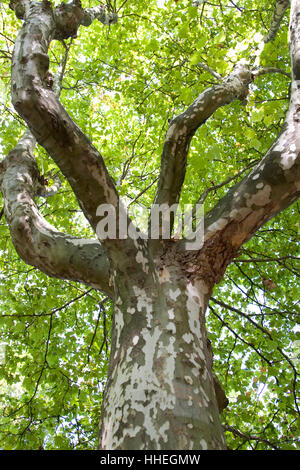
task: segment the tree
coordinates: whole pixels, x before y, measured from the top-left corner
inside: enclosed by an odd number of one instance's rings
[[[3,121],[2,151],[9,153],[1,162],[0,182],[6,223],[1,224],[4,269],[1,323],[6,349],[1,371],[3,395],[1,441],[2,448],[88,448],[94,444],[96,429],[92,429],[101,409],[99,449],[220,449],[237,448],[295,448],[295,423],[297,412],[297,355],[296,222],[300,175],[299,164],[299,22],[300,0],[277,0],[272,16],[267,2],[256,0],[250,9],[247,2],[132,1],[108,2],[106,8],[95,1],[73,2],[14,0],[3,5],[1,41],[3,94],[11,84],[11,98],[17,115],[5,99]],[[190,225],[195,239],[176,236],[176,216],[165,209],[205,202],[204,225]],[[163,209],[156,219],[141,220],[140,212],[142,207]],[[15,259],[8,241],[7,225],[14,248],[23,262]],[[289,15],[289,55],[287,45],[287,11]],[[137,211],[125,211],[124,199]],[[106,371],[106,359],[109,340],[110,360]],[[109,221],[115,231],[106,233]],[[77,311],[73,304],[84,299]],[[6,73],[11,64],[11,83]],[[111,299],[115,309],[110,317]],[[197,217],[193,209],[190,222]]]

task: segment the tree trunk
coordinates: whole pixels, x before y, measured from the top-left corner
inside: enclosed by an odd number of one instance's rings
[[[212,357],[207,338],[204,315],[211,289],[203,280],[192,281],[182,269],[179,262],[170,263],[162,257],[152,257],[145,246],[144,250],[139,252],[140,266],[130,264],[114,275],[115,294],[115,307],[112,331],[111,353],[108,377],[102,408],[99,449],[183,449],[187,450],[218,449],[225,449],[226,445],[220,421],[212,371]]]
[[[18,17],[25,20],[15,43],[12,65],[12,100],[15,108],[28,125],[32,135],[23,138],[0,166],[0,183],[5,202],[5,213],[17,251],[26,262],[53,276],[87,283],[113,297],[115,306],[112,330],[111,352],[107,383],[103,400],[99,449],[179,449],[186,450],[225,449],[226,445],[219,416],[220,402],[212,369],[212,356],[205,326],[205,312],[214,284],[221,280],[227,266],[237,254],[240,247],[268,220],[294,202],[300,195],[300,87],[299,20],[300,0],[291,0],[290,42],[292,72],[291,103],[282,131],[265,156],[249,174],[229,191],[206,215],[203,245],[198,251],[184,251],[185,239],[179,243],[136,240],[108,240],[99,236],[99,242],[77,238],[59,232],[42,218],[34,201],[40,190],[40,178],[33,154],[35,140],[44,147],[68,181],[84,214],[96,233],[99,220],[98,207],[109,204],[113,209],[119,208],[119,194],[100,154],[63,108],[52,85],[48,53],[51,41],[74,37],[80,26],[88,26],[95,19],[109,25],[117,20],[117,14],[106,14],[103,6],[83,10],[79,0],[53,8],[49,1],[11,0],[10,5]],[[246,98],[256,75],[243,64],[237,64],[233,71],[216,85],[202,92],[186,110],[171,121],[165,139],[155,204],[171,206],[179,201],[184,181],[190,142],[196,131],[221,106]],[[288,1],[278,0],[270,37],[274,37]],[[107,283],[109,271],[111,275],[111,284]]]

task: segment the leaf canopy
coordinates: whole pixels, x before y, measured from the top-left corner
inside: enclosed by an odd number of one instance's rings
[[[204,190],[211,187],[204,206],[208,211],[231,186],[219,184],[229,179],[235,182],[266,152],[279,132],[288,106],[290,61],[287,42],[288,14],[284,18],[274,42],[263,44],[263,38],[268,31],[273,6],[264,0],[200,2],[165,0],[117,0],[108,4],[118,11],[119,23],[108,28],[97,22],[86,28],[80,28],[78,37],[63,43],[54,41],[50,50],[51,70],[58,73],[66,48],[70,48],[60,98],[71,116],[101,152],[121,195],[136,208],[149,207],[154,198],[162,148],[169,120],[181,112],[204,90],[218,81],[209,69],[222,76],[228,74],[237,62],[242,60],[254,67],[273,67],[285,72],[262,75],[256,79],[247,103],[235,102],[218,110],[197,132],[192,141],[181,204],[195,203]],[[112,303],[99,292],[82,285],[50,278],[22,262],[14,250],[5,220],[1,217],[0,226],[0,417],[0,448],[5,449],[94,449],[102,395],[107,369]],[[230,404],[222,415],[229,447],[233,449],[297,449],[297,373],[299,366],[299,251],[296,243],[299,239],[299,205],[296,203],[263,227],[243,248],[240,257],[228,269],[221,283],[215,288],[207,317],[207,325],[214,352],[214,369],[225,388]],[[12,149],[26,126],[15,112],[10,101],[10,70],[13,45],[21,23],[9,9],[7,0],[0,4],[0,146],[2,159]],[[72,234],[93,238],[69,185],[64,181],[59,193],[50,199],[38,201],[43,216],[58,229]],[[38,147],[36,156],[42,174],[59,170],[43,149]],[[82,1],[83,7],[97,6],[99,1]]]

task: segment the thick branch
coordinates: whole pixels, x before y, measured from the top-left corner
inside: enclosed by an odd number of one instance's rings
[[[253,73],[255,77],[255,78],[260,76],[262,75],[276,73],[282,74],[288,78],[290,79],[291,77],[290,73],[287,72],[279,68],[273,67],[266,67],[254,72]]]
[[[162,155],[160,175],[155,203],[172,205],[178,203],[183,182],[185,177],[187,156],[189,148],[190,142],[197,129],[220,107],[230,103],[237,99],[244,100],[248,93],[248,86],[253,80],[253,76],[247,67],[243,65],[239,65],[235,67],[234,71],[219,84],[203,92],[199,96],[188,109],[171,121],[166,137]]]
[[[205,217],[205,224],[204,245],[213,255],[216,279],[221,276],[228,264],[236,254],[240,246],[244,243],[265,223],[271,218],[294,202],[300,195],[300,66],[300,19],[299,15],[300,7],[300,0],[292,0],[290,28],[290,44],[292,67],[292,76],[291,99],[289,108],[283,128],[280,135],[260,163],[240,182],[229,191]]]
[[[117,23],[118,19],[117,13],[111,12],[113,13],[108,13],[103,5],[100,5],[100,6],[84,10],[84,15],[81,24],[85,26],[88,26],[96,19],[106,25],[110,24],[114,24]]]
[[[13,243],[19,255],[26,263],[34,266],[50,276],[82,282],[101,290],[111,296],[113,290],[109,284],[109,264],[103,249],[97,241],[78,238],[59,232],[42,217],[34,201],[34,197],[41,187],[39,171],[32,152],[36,141],[28,131],[0,165],[0,185],[5,203],[5,215],[10,228]]]
[[[189,263],[188,271],[190,277],[196,278],[202,275],[199,268],[206,264],[210,265],[210,270],[206,274],[206,280],[210,280],[212,285],[221,280],[228,264],[235,258],[241,245],[251,238],[257,230],[271,218],[297,200],[300,195],[300,65],[300,19],[299,15],[300,7],[300,0],[292,0],[291,7],[290,32],[290,43],[292,74],[291,99],[289,109],[281,133],[260,163],[244,178],[227,193],[205,217],[204,222],[204,234],[202,248],[189,253],[188,259]],[[178,244],[179,249],[185,245],[185,239]]]
[[[11,0],[9,6],[12,10],[14,10],[17,17],[17,18],[22,19],[28,14],[30,4],[31,0]]]
[[[31,2],[25,21],[16,41],[13,57],[12,72],[12,98],[14,105],[18,112],[25,120],[39,144],[43,146],[57,164],[71,185],[82,209],[94,230],[100,218],[96,216],[97,207],[101,204],[110,204],[117,208],[119,198],[113,182],[108,173],[104,162],[100,154],[65,111],[51,87],[51,80],[49,80],[49,66],[48,49],[52,38],[64,38],[74,36],[81,23],[88,23],[87,19],[101,19],[102,6],[85,12],[77,0],[70,4],[62,4],[53,12],[50,2]]]
[[[272,17],[269,31],[267,35],[265,36],[264,41],[266,43],[274,40],[278,31],[280,27],[281,22],[290,3],[290,0],[276,0]]]

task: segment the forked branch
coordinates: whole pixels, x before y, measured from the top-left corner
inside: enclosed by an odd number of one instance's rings
[[[75,0],[69,4],[63,3],[53,10],[50,2],[29,2],[25,0],[14,0],[10,5],[16,12],[21,7],[25,20],[15,44],[12,67],[12,100],[17,111],[23,117],[39,144],[43,146],[59,167],[64,175],[68,180],[85,215],[95,231],[99,219],[97,212],[98,205],[109,204],[117,208],[119,201],[119,197],[112,179],[109,175],[102,156],[66,112],[52,88],[52,81],[49,75],[49,64],[48,49],[52,39],[64,39],[75,36],[80,25],[89,25],[95,18],[106,24],[114,23],[117,18],[115,13],[106,13],[102,6],[84,10],[81,6],[81,1]]]
[[[34,199],[41,186],[39,172],[36,161],[32,153],[36,141],[30,133],[26,133],[19,141],[16,146],[0,164],[0,185],[5,203],[4,211],[10,230],[13,243],[19,255],[26,263],[34,266],[50,276],[58,278],[82,282],[101,290],[112,297],[113,292],[109,282],[109,265],[107,257],[102,247],[98,241],[84,239],[59,232],[43,218],[36,204]]]
[[[221,83],[210,88],[201,93],[195,101],[181,114],[172,120],[166,135],[162,156],[160,174],[157,192],[155,200],[155,204],[167,204],[171,206],[178,203],[185,176],[188,151],[191,140],[198,128],[219,108],[230,103],[235,100],[243,100],[247,97],[249,90],[249,86],[254,77],[246,65],[238,64],[230,75],[223,79]]]

